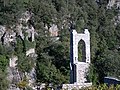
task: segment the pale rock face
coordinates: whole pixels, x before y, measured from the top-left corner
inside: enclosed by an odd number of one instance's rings
[[[9,82],[10,82],[9,88],[6,90],[21,90],[12,83],[15,82],[13,83],[17,82],[16,83],[20,81],[20,77],[19,73],[17,69],[12,67],[9,67],[7,68],[8,72],[8,77],[7,77]]]
[[[115,4],[118,9],[120,6],[120,0],[109,0],[109,2],[107,6],[107,9],[111,9],[111,6],[112,8]]]
[[[113,8],[113,4],[114,5],[116,0],[109,0],[109,2],[107,6],[107,7],[109,10],[112,6]]]
[[[30,79],[29,80],[29,85],[33,87],[33,85],[32,85],[35,81],[36,75],[35,68],[33,68],[29,74]]]
[[[9,60],[8,74],[8,80],[11,82],[9,83],[18,82],[20,81],[20,77],[17,67],[16,69],[17,62],[15,62],[19,59],[18,58],[17,56],[12,56]],[[13,87],[11,86],[9,87],[13,89]]]
[[[5,26],[1,26],[0,24],[0,39],[2,37],[6,30]]]
[[[33,27],[34,26],[29,26],[31,27],[27,27],[26,33],[28,33],[27,38],[26,36],[27,39],[31,37],[33,39],[31,40],[33,43],[34,39],[34,35],[35,31]]]
[[[0,38],[3,39],[3,43],[4,45],[8,45],[12,42],[13,42],[17,43],[16,38],[18,36],[20,36],[24,41],[24,39],[30,40],[27,38],[31,38],[31,41],[29,41],[35,43],[33,42],[34,40],[34,36],[35,30],[33,26],[32,25],[28,25],[28,20],[31,18],[32,14],[33,13],[31,13],[27,11],[24,13],[23,13],[21,18],[19,19],[17,20],[19,20],[14,29],[13,31],[11,26],[10,30],[6,30],[6,27],[0,26]],[[9,65],[8,76],[9,74],[8,78],[10,79],[7,79],[13,81],[14,79],[17,83],[18,82],[22,79],[19,77],[23,77],[20,75],[22,75],[18,70],[16,66],[17,64],[18,57],[14,55],[9,59]],[[33,66],[33,68],[29,74],[28,74],[30,78],[29,83],[30,84],[34,83],[35,81],[35,69]],[[36,55],[35,52],[35,48],[31,48],[27,51],[26,52],[26,56],[28,57],[32,57]],[[22,22],[26,23],[26,26],[23,25]],[[14,90],[14,88],[15,87],[11,87],[12,89],[10,90]],[[27,35],[25,39],[25,32],[26,34],[27,32],[26,36]],[[15,90],[17,90],[17,88],[15,88]]]
[[[23,21],[27,23],[29,19],[30,19],[33,14],[34,13],[32,13],[28,11],[27,11],[20,16],[22,16],[19,20],[20,22],[24,22]]]
[[[13,31],[8,32],[10,31],[6,31],[4,34],[3,40],[4,38],[4,44],[10,46],[8,45],[12,42],[16,42],[16,33]]]
[[[9,66],[11,67],[15,67],[17,65],[16,60],[17,62],[18,58],[17,56],[12,56],[9,61]]]
[[[24,37],[22,29],[23,28],[22,24],[17,24],[16,29],[17,34],[21,36],[22,39],[24,39]]]
[[[7,77],[10,82],[11,83],[12,83],[13,77],[13,75],[10,67],[7,68],[8,76],[9,77]]]
[[[22,14],[22,16],[19,20],[19,24],[17,26],[18,36],[19,34],[22,38],[23,40],[24,38],[23,32],[25,32],[29,35],[26,36],[27,41],[29,37],[30,38],[31,36],[32,40],[32,43],[34,41],[34,37],[35,31],[34,27],[31,25],[29,25],[25,26],[21,24],[23,22],[27,24],[28,23],[28,19],[29,21],[31,17],[32,17],[33,13],[26,11],[26,12]]]
[[[58,30],[59,32],[57,25],[54,24],[49,28],[50,36],[58,36]]]
[[[35,52],[35,48],[32,48],[27,51],[26,52],[26,56],[31,55],[29,54],[34,54]]]
[[[27,24],[28,20],[31,18],[32,14],[33,13],[31,13],[27,11],[24,13],[23,13],[21,18],[19,19],[18,20],[19,23],[16,25],[15,26],[17,28],[14,28],[15,27],[13,26],[12,26],[8,29],[7,30],[5,26],[0,26],[0,40],[1,38],[0,42],[1,40],[4,45],[8,45],[9,46],[11,42],[17,43],[16,42],[16,35],[20,35],[23,40],[24,40],[24,33],[23,32],[29,33],[28,34],[28,36],[26,36],[27,38],[32,37],[32,43],[34,40],[34,35],[35,31],[32,25],[28,25],[26,26],[22,25],[22,21],[23,22]],[[15,29],[13,30],[13,28]]]

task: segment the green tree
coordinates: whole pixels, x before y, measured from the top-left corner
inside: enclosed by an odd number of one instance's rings
[[[0,90],[7,90],[8,86],[8,82],[6,78],[7,76],[6,72],[3,72],[0,68]]]
[[[0,68],[3,72],[7,70],[6,69],[8,64],[8,59],[5,59],[7,58],[3,55],[0,55]]]

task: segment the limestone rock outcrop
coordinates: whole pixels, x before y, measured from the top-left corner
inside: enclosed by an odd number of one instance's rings
[[[25,12],[24,12],[18,20],[18,21],[15,25],[7,27],[8,26],[4,26],[0,25],[0,43],[3,45],[14,49],[16,47],[17,41],[17,37],[19,37],[23,40],[30,41],[28,42],[33,43],[33,46],[35,42],[33,41],[35,41],[34,37],[35,31],[34,27],[30,22],[31,16],[32,18],[32,13],[28,11],[27,11]],[[11,86],[14,86],[13,83],[14,85],[13,81],[16,82],[20,82],[21,78],[21,74],[22,76],[21,71],[20,73],[17,67],[17,64],[18,56],[13,53],[11,57],[10,55],[9,62],[9,66],[7,72],[8,70],[8,79],[10,82],[10,88],[8,89],[12,90],[16,89],[15,90],[19,89]],[[26,49],[26,54],[25,52],[26,57],[32,57],[30,58],[36,57],[35,51],[35,47],[28,47],[30,48]],[[29,84],[33,84],[31,83],[35,82],[35,68],[33,67],[31,71],[32,72],[30,72],[27,74],[29,78]]]

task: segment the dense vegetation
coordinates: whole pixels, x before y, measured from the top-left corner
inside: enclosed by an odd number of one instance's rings
[[[90,74],[89,75],[89,79],[95,84],[102,83],[103,81],[103,77],[106,76],[111,76],[118,77],[119,79],[120,71],[120,54],[120,47],[119,42],[120,44],[120,38],[119,33],[120,25],[118,24],[115,25],[115,21],[114,19],[115,17],[118,13],[118,9],[115,7],[108,9],[106,8],[107,2],[109,0],[102,0],[98,3],[93,0],[0,0],[0,23],[1,25],[5,25],[8,27],[15,24],[17,22],[17,18],[20,17],[20,13],[21,13],[27,10],[33,13],[33,18],[32,16],[31,20],[38,34],[36,37],[36,52],[38,56],[37,59],[36,66],[37,82],[52,83],[57,84],[64,83],[68,83],[69,81],[69,61],[70,61],[69,57],[70,47],[69,48],[70,42],[70,30],[69,32],[70,23],[74,23],[75,25],[75,29],[79,32],[83,32],[84,29],[87,28],[89,29],[91,36],[91,61],[92,61]],[[7,51],[1,49],[3,49],[4,48],[0,48],[0,79],[3,79],[4,74],[6,74],[5,69],[8,64],[8,57]],[[59,30],[59,35],[60,39],[57,41],[53,41],[50,36],[48,31],[43,27],[47,26],[49,29],[51,25],[52,24],[56,24],[58,27],[60,31]],[[4,90],[6,89],[2,89],[5,84],[5,79],[0,82],[0,90]],[[24,54],[18,52],[20,57],[23,58]],[[24,68],[21,70],[29,71],[29,69],[24,69]],[[19,63],[20,66],[25,66],[21,64],[23,63]],[[22,60],[26,62],[24,64],[28,62],[27,61],[28,60]],[[22,48],[24,47],[20,47],[18,49]],[[3,47],[2,44],[1,47]]]

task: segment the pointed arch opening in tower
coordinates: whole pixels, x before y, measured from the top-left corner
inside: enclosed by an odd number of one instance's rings
[[[78,44],[78,61],[81,62],[86,62],[86,51],[85,42],[81,39]]]

